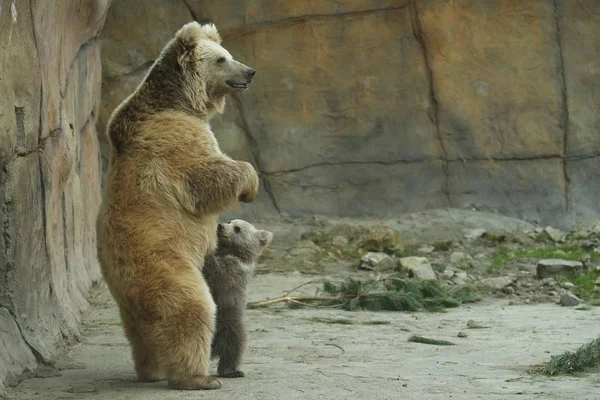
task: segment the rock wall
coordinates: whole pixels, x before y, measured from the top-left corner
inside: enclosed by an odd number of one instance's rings
[[[441,207],[475,208],[563,226],[600,215],[596,199],[600,193],[600,115],[596,105],[600,102],[600,2],[593,0],[370,0],[308,1],[270,0],[233,1],[179,0],[122,0],[112,5],[102,37],[103,55],[103,102],[98,129],[103,130],[111,111],[135,88],[164,44],[182,24],[192,19],[215,22],[221,31],[225,45],[235,57],[259,70],[253,88],[230,101],[224,116],[215,118],[214,127],[223,149],[235,157],[252,161],[262,175],[263,191],[255,204],[242,207],[237,214],[250,218],[289,215],[381,216]]]
[[[0,396],[5,385],[15,383],[19,374],[41,363],[51,364],[61,344],[78,339],[80,314],[88,305],[86,298],[91,287],[100,277],[95,252],[95,218],[100,201],[101,163],[96,123],[99,114],[101,70],[100,49],[97,38],[104,21],[110,0],[68,0],[60,1],[30,0],[0,0],[0,228],[2,232],[0,239]]]

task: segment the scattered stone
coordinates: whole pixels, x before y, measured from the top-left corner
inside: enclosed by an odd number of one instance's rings
[[[465,237],[468,241],[472,241],[482,237],[482,236],[486,234],[487,231],[484,229],[473,229],[465,233]]]
[[[409,273],[409,276],[418,278],[426,280],[433,280],[437,279],[434,271],[427,258],[423,257],[416,257],[412,256],[410,257],[406,257],[400,258],[400,264],[401,268]]]
[[[342,236],[334,236],[332,240],[332,244],[334,247],[343,248],[347,246],[349,242],[348,243],[348,239]]]
[[[400,264],[402,268],[408,271],[413,269],[421,265],[425,264],[429,264],[429,260],[424,257],[420,257],[410,256],[408,257],[404,257],[400,258]]]
[[[554,278],[550,277],[542,279],[541,283],[546,286],[554,286],[558,283],[557,282]]]
[[[561,306],[568,307],[575,307],[579,305],[580,304],[580,300],[578,297],[567,291],[565,291],[565,292],[561,294],[559,302]]]
[[[303,233],[301,237],[302,240],[310,240],[318,246],[323,247],[333,246],[333,240],[339,236],[345,237],[348,242],[344,249],[348,253],[357,253],[395,251],[401,251],[400,235],[398,231],[390,227],[381,225],[356,225],[340,223],[338,224],[332,224]]]
[[[493,277],[481,279],[477,284],[477,285],[482,287],[496,290],[500,290],[513,283],[513,278],[505,276],[500,277]]]
[[[452,247],[454,243],[451,241],[446,241],[442,242],[438,242],[433,245],[436,251],[449,251]]]
[[[303,258],[303,257],[308,258],[314,257],[318,255],[320,249],[315,243],[310,240],[300,240],[296,245],[296,247],[290,250],[289,254],[296,257]]]
[[[466,325],[468,329],[486,329],[490,327],[488,326],[482,325],[477,323],[473,320],[468,320]]]
[[[569,290],[576,286],[571,282],[565,282],[560,285],[561,288],[568,290]]]
[[[556,291],[552,290],[547,292],[548,296],[555,297],[559,294]]]
[[[430,245],[422,245],[417,251],[420,253],[425,254],[429,254],[435,251],[435,247]]]
[[[531,304],[531,299],[527,298],[525,301],[525,304]]]
[[[411,270],[411,275],[416,278],[419,278],[425,280],[436,280],[437,278],[430,264],[423,264]]]
[[[579,276],[583,271],[583,263],[579,261],[572,261],[557,259],[545,259],[538,261],[537,267],[537,276],[541,279],[549,277],[556,277],[560,276],[569,277]]]
[[[359,266],[360,269],[370,270],[380,272],[388,271],[397,267],[397,261],[385,253],[381,253],[369,252],[362,257]]]
[[[454,264],[458,264],[463,262],[467,262],[469,263],[473,261],[473,258],[469,255],[465,253],[461,252],[453,252],[450,257],[450,261]]]
[[[586,239],[592,236],[596,236],[596,235],[600,234],[600,219],[580,226],[576,228],[573,232],[573,236],[578,239]]]
[[[462,331],[460,331],[457,335],[457,337],[462,338],[467,338],[468,336],[468,334]]]
[[[455,274],[455,271],[450,269],[445,269],[442,273],[442,277],[447,280],[449,280],[453,278]]]
[[[544,241],[563,242],[566,236],[565,233],[557,229],[548,226],[541,231],[537,236],[537,240]]]
[[[502,287],[502,292],[507,295],[511,295],[514,294],[515,290],[512,286],[507,286],[503,288]]]
[[[468,274],[464,271],[455,271],[455,273],[452,279],[453,282],[457,285],[464,285],[467,283],[468,279]]]

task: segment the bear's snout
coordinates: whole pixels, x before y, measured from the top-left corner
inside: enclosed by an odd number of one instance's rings
[[[219,223],[217,226],[217,231],[220,232],[223,230],[223,225]]]
[[[248,78],[251,82],[256,73],[256,70],[252,68],[250,68],[247,72]]]

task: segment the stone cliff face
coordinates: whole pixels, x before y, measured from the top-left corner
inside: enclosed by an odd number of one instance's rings
[[[68,0],[56,2],[37,0],[0,0],[0,216],[2,235],[0,239],[0,394],[4,384],[14,383],[17,376],[25,370],[34,368],[38,362],[51,363],[59,346],[66,341],[78,340],[80,312],[88,306],[86,299],[90,288],[100,277],[95,248],[95,219],[100,200],[101,163],[96,123],[99,114],[101,73],[100,48],[96,38],[103,24],[110,0]]]
[[[180,25],[188,20],[213,21],[220,28],[226,47],[241,60],[259,70],[254,88],[229,102],[225,115],[214,120],[215,130],[224,150],[236,157],[252,161],[262,174],[263,191],[257,203],[238,210],[246,217],[320,214],[344,216],[386,215],[438,207],[473,207],[563,225],[598,215],[600,131],[600,115],[597,110],[600,75],[600,3],[593,0],[504,0],[483,2],[475,0],[344,0],[332,2],[318,0],[186,1],[147,1],[142,9],[135,0],[122,0],[112,6],[102,38],[104,74],[100,130],[116,105],[134,89],[162,47]]]

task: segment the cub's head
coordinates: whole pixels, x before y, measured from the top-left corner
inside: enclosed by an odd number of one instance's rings
[[[273,233],[265,230],[256,229],[253,225],[243,220],[237,219],[223,224],[219,224],[217,229],[218,243],[218,252],[222,254],[229,254],[238,257],[247,262],[252,262],[256,260],[262,252],[271,242],[273,238]]]
[[[252,68],[245,65],[235,60],[232,56],[221,44],[221,38],[214,24],[201,25],[197,22],[191,22],[186,24],[177,32],[175,36],[163,50],[157,64],[162,64],[160,79],[169,79],[178,81],[176,85],[183,89],[182,95],[191,100],[193,106],[201,111],[212,108],[222,113],[225,105],[225,95],[247,89],[252,82],[256,71]]]

